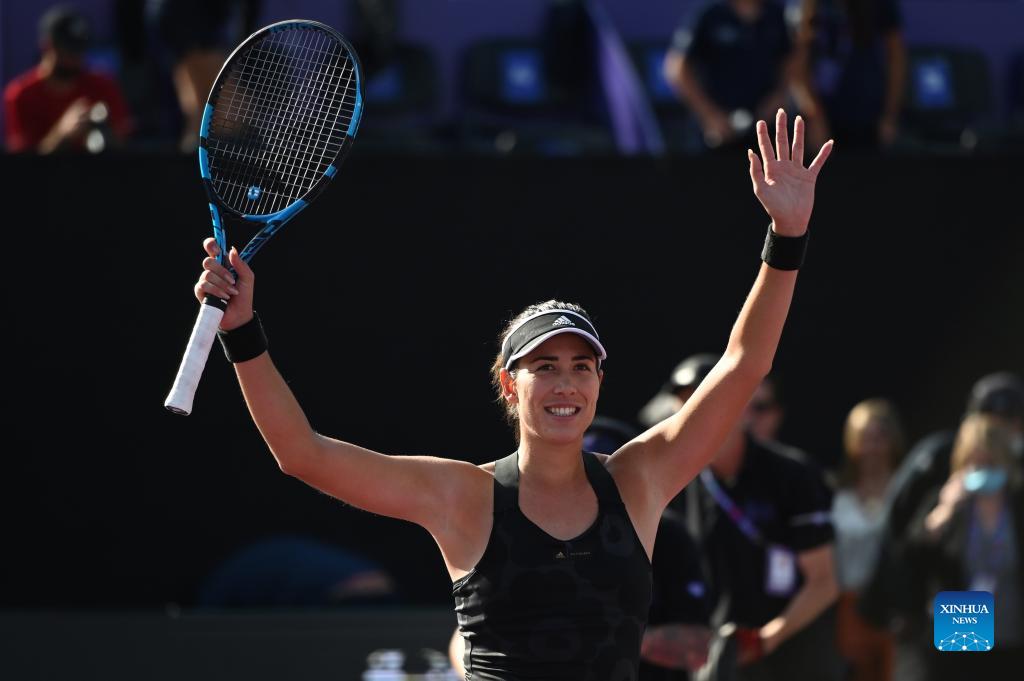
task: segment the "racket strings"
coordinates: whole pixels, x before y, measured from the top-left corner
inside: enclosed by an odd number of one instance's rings
[[[248,83],[258,99],[249,102],[250,107],[260,99],[264,100],[264,121],[257,121],[264,129],[262,144],[264,166],[269,159],[270,169],[280,176],[285,169],[282,153],[289,148],[294,148],[305,165],[295,167],[305,176],[284,190],[270,188],[270,194],[262,193],[256,211],[267,203],[267,198],[278,198],[278,202],[290,203],[319,176],[323,167],[313,167],[311,155],[316,153],[316,146],[324,141],[314,137],[310,143],[302,144],[299,136],[321,131],[313,128],[323,128],[326,117],[337,114],[329,110],[318,117],[308,115],[310,111],[317,111],[299,97],[299,91],[294,88],[284,89],[269,82],[259,73],[276,69],[280,74],[282,67],[282,53],[256,49],[247,54],[247,62],[256,78],[249,74]],[[312,74],[307,74],[305,83],[299,83],[307,89],[305,100],[309,100],[311,79],[316,78],[321,86],[324,82],[323,66],[326,56],[333,56],[329,52],[313,49],[321,55],[314,61]],[[233,182],[232,192],[236,195],[250,187],[252,178],[247,176],[242,182]],[[338,144],[335,149],[321,148],[321,156],[337,150]],[[249,163],[253,160],[251,143],[246,154]],[[285,117],[290,107],[295,115],[289,120]],[[268,213],[280,209],[280,205],[271,205]],[[308,40],[299,47],[310,48]],[[246,106],[244,95],[240,106]],[[297,78],[292,73],[289,78],[293,81]],[[327,74],[329,79],[337,74]],[[301,110],[304,103],[307,111]],[[308,158],[303,159],[303,151]]]
[[[306,121],[301,130],[297,129],[293,130],[290,136],[287,131],[283,131],[279,129],[274,130],[275,134],[271,141],[272,147],[275,151],[298,144],[302,144],[301,138],[296,137],[300,133],[306,133],[307,135],[314,132],[321,133],[320,129],[315,131],[310,129],[313,124],[311,119],[307,117]],[[334,113],[325,107],[318,109],[325,112],[318,121],[323,128],[323,119],[327,116],[334,115]],[[303,104],[297,101],[286,103],[279,108],[279,112],[290,106],[295,110],[297,104]],[[294,93],[283,93],[270,87],[271,95],[278,97],[287,96]],[[310,152],[313,150],[299,146],[299,152],[305,151]],[[323,70],[319,68],[313,73],[314,77],[319,77],[319,72]],[[257,50],[256,52],[261,58],[267,55],[260,55],[261,51]],[[323,57],[321,57],[321,62],[317,66],[322,66]],[[311,147],[316,145],[304,145]]]
[[[282,210],[307,192],[339,154],[356,106],[356,66],[344,46],[327,33],[308,29],[275,32],[234,59],[234,68],[223,80],[214,108],[207,144],[213,187],[227,205],[247,215],[266,215]]]
[[[293,146],[301,155],[303,151],[308,155],[315,152],[315,146],[323,140],[315,140],[309,144],[301,144],[297,135],[315,132],[311,129],[315,124],[310,116],[305,117],[304,125],[296,126],[293,116],[291,134],[281,124],[287,120],[282,116],[290,106],[294,111],[301,112],[300,108],[295,105],[300,102],[294,89],[286,92],[279,87],[266,87],[266,79],[257,77],[255,80],[257,87],[251,90],[258,94],[262,91],[274,99],[262,98],[267,101],[262,108],[276,107],[274,114],[276,118],[270,119],[269,141],[270,161],[277,160],[276,166],[271,162],[271,167],[280,173],[283,159],[280,155],[283,150]],[[280,69],[280,54],[257,49],[246,56],[251,66],[255,55],[256,59],[255,65],[256,69]],[[323,78],[318,72],[324,71],[321,67],[324,61],[323,50],[313,50],[322,54],[316,64],[313,76],[323,82]],[[292,187],[292,192],[283,197],[287,202],[296,198],[296,190],[302,191],[304,182]],[[305,168],[307,177],[311,174],[315,180],[321,168],[310,168],[309,159],[305,159],[307,163]],[[251,182],[242,182],[233,188],[235,193],[250,186]],[[290,95],[294,101],[288,102],[279,100]],[[317,121],[322,128],[325,115],[321,116]],[[300,46],[310,48],[308,41]],[[322,152],[337,151],[324,148]],[[334,114],[328,110],[327,116]],[[253,160],[250,153],[248,160]],[[261,203],[265,203],[266,195]]]

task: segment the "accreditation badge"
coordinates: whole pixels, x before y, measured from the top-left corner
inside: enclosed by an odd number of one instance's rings
[[[969,590],[971,591],[988,592],[994,595],[996,590],[996,578],[992,575],[983,573],[979,573],[972,578]]]
[[[785,546],[771,543],[766,550],[766,570],[765,591],[768,595],[783,597],[790,596],[795,589],[797,581],[797,566],[795,554]]]

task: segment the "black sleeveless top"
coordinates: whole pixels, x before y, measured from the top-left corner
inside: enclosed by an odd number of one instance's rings
[[[465,643],[466,681],[518,681],[522,680],[567,681],[629,681],[637,679],[640,645],[650,605],[652,586],[651,564],[630,520],[611,475],[593,453],[582,453],[586,475],[598,499],[599,509],[595,522],[579,536],[568,541],[556,540],[526,518],[518,506],[519,458],[516,452],[496,463],[494,482],[494,522],[486,550],[475,569],[452,585],[458,621]]]

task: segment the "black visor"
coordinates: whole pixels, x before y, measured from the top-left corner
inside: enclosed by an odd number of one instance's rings
[[[508,370],[515,361],[526,355],[548,339],[562,333],[574,333],[584,337],[593,347],[598,357],[598,364],[608,356],[600,341],[597,332],[589,320],[582,315],[569,310],[557,309],[536,314],[527,318],[518,324],[507,337],[502,346],[503,366]]]

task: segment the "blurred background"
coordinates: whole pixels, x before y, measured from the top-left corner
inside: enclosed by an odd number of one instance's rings
[[[366,73],[366,108],[358,139],[336,183],[253,262],[260,283],[257,300],[277,362],[319,431],[389,453],[437,455],[483,463],[516,447],[489,387],[488,371],[503,323],[525,305],[552,297],[578,301],[591,312],[610,353],[599,413],[632,423],[681,358],[721,350],[756,272],[767,219],[751,192],[745,156],[754,122],[781,107],[804,116],[814,145],[834,136],[837,147],[819,181],[809,254],[774,368],[787,413],[778,438],[804,450],[827,472],[843,467],[843,424],[855,403],[880,395],[899,407],[908,443],[958,423],[975,380],[996,370],[1024,374],[1024,225],[1018,204],[1024,166],[1024,2],[1018,0],[732,1],[725,20],[698,0],[262,0],[251,1],[86,0],[60,5],[0,0],[0,78],[4,86],[0,171],[8,199],[6,459],[2,488],[5,557],[0,566],[0,661],[23,678],[55,678],[65,669],[105,670],[106,678],[289,674],[296,678],[357,678],[366,670],[414,669],[425,678],[444,678],[442,652],[455,622],[445,567],[430,536],[421,528],[354,510],[281,474],[249,419],[230,368],[215,350],[189,419],[161,408],[196,313],[192,291],[210,218],[194,158],[199,115],[212,81],[230,50],[258,27],[287,18],[313,18],[337,28],[355,44]]]
[[[112,78],[124,102],[106,102],[115,140],[122,150],[189,150],[187,133],[226,54],[255,28],[284,19],[306,16],[336,27],[356,44],[367,73],[367,115],[360,145],[365,152],[538,154],[555,156],[696,153],[739,135],[772,104],[795,104],[819,129],[848,131],[854,122],[886,127],[878,140],[845,138],[844,143],[923,153],[1020,150],[1024,134],[1024,97],[1020,2],[1016,0],[783,0],[767,2],[770,20],[758,21],[756,36],[729,53],[720,49],[734,41],[716,20],[702,18],[706,0],[520,0],[511,4],[481,0],[233,0],[83,0],[70,4],[83,23],[55,20],[57,47],[80,53],[84,68]],[[0,11],[0,78],[8,85],[40,61],[47,3],[7,1]],[[22,134],[9,89],[4,116],[8,150],[36,149],[38,141]],[[740,0],[738,6],[760,7],[763,0]],[[733,125],[733,132],[722,130],[722,117]]]

